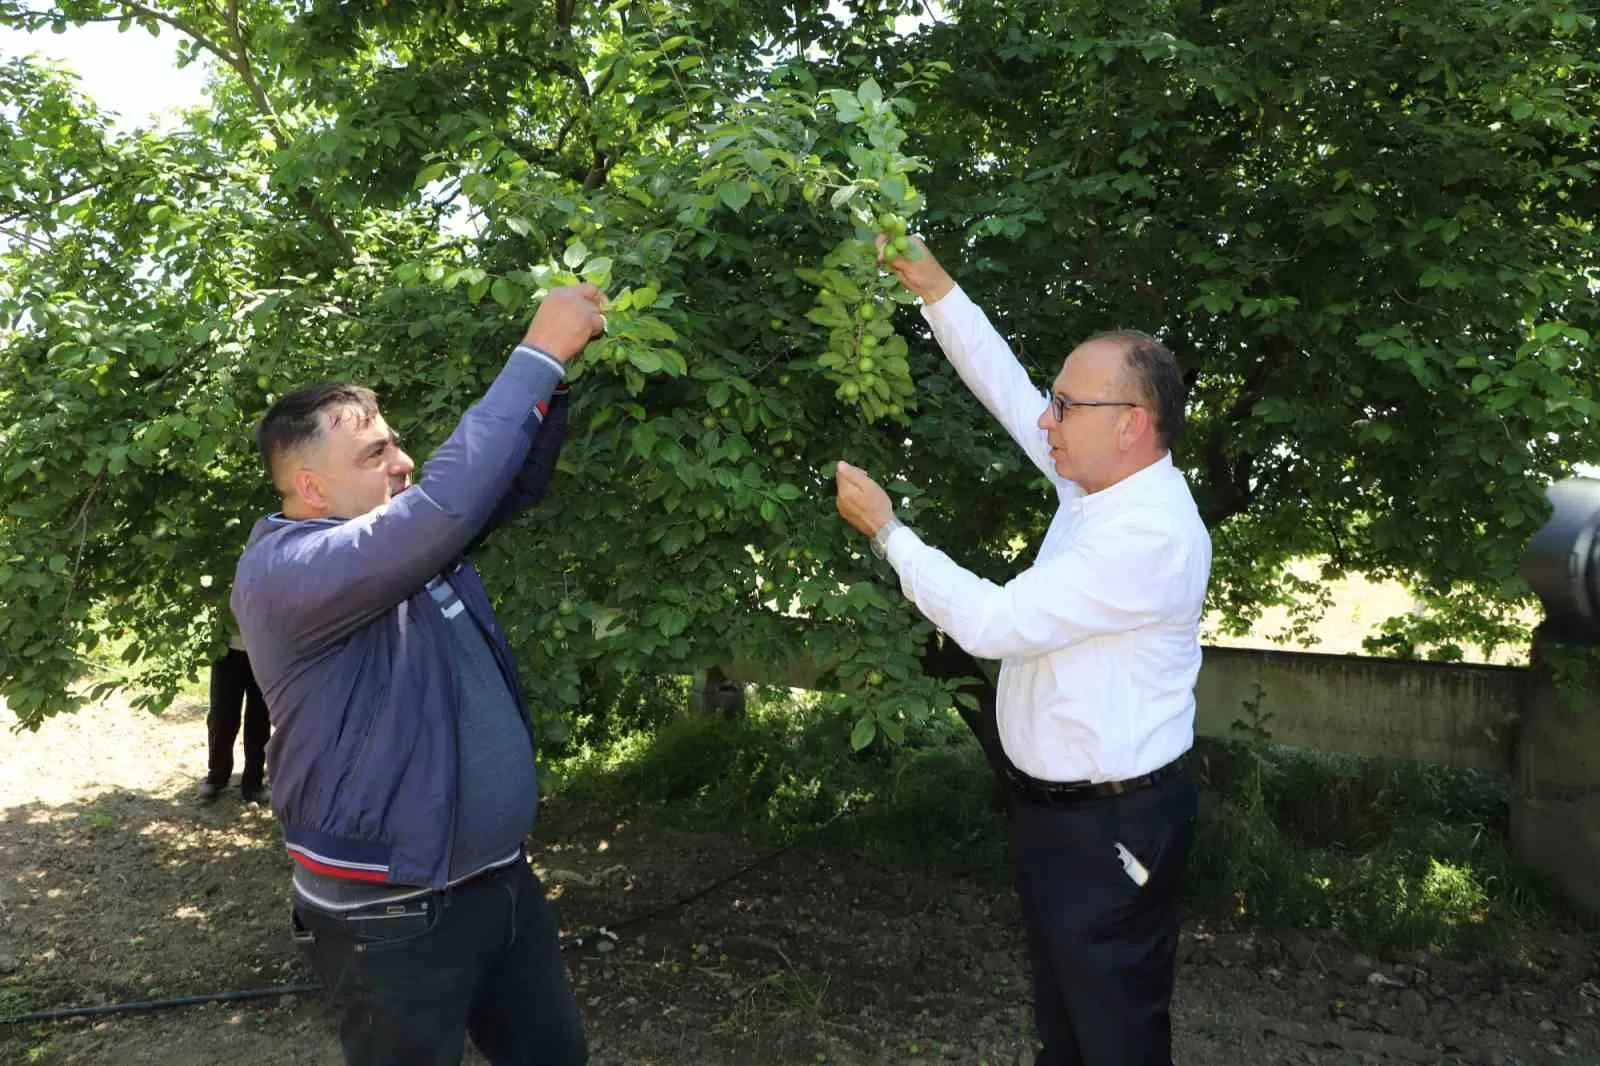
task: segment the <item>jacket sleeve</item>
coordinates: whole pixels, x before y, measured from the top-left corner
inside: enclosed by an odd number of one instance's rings
[[[349,520],[305,523],[268,535],[242,557],[234,592],[236,616],[252,615],[279,637],[304,651],[337,641],[420,590],[466,548],[485,528],[528,461],[529,450],[541,427],[540,407],[547,405],[565,370],[560,363],[541,352],[519,346],[485,394],[468,411],[426,465],[420,480],[378,509]]]
[[[543,496],[552,478],[566,435],[568,419],[569,393],[564,385],[557,388],[535,434],[525,462],[482,529],[464,551],[469,554],[480,546],[496,529],[539,501]]]

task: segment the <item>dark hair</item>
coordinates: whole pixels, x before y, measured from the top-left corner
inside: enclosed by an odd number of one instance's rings
[[[1115,330],[1099,334],[1089,339],[1120,341],[1124,346],[1124,369],[1149,405],[1157,433],[1163,445],[1169,448],[1182,436],[1185,419],[1185,386],[1182,373],[1172,352],[1154,337],[1136,330]]]
[[[278,456],[319,439],[321,432],[320,413],[331,408],[353,408],[359,412],[363,426],[379,414],[376,393],[364,386],[342,383],[322,383],[301,388],[285,395],[275,402],[263,416],[255,430],[255,441],[268,475],[275,480],[274,461]]]

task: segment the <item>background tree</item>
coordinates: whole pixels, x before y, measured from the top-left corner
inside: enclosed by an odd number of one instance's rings
[[[128,677],[160,705],[213,647],[229,574],[251,519],[272,506],[248,443],[251,422],[279,391],[326,376],[372,382],[411,447],[425,455],[489,378],[542,288],[578,274],[605,282],[617,303],[610,334],[576,384],[575,430],[553,498],[490,546],[484,563],[537,704],[556,710],[641,671],[686,672],[740,659],[778,666],[809,655],[833,682],[861,690],[858,745],[948,708],[960,678],[966,713],[993,697],[974,662],[934,639],[832,514],[828,463],[841,456],[897,482],[913,524],[980,573],[1003,577],[1049,518],[1050,498],[939,358],[920,321],[876,276],[868,239],[901,218],[923,233],[1044,380],[1079,338],[1102,328],[1138,325],[1169,340],[1191,380],[1192,433],[1179,449],[1217,543],[1212,603],[1239,627],[1274,602],[1317,606],[1317,592],[1283,573],[1289,558],[1411,582],[1435,610],[1393,628],[1390,650],[1450,655],[1456,642],[1516,639],[1514,563],[1539,516],[1541,482],[1595,458],[1597,28],[1576,4],[1416,3],[955,2],[913,26],[922,4],[543,3],[4,3],[0,20],[27,27],[112,19],[172,34],[215,62],[214,107],[172,134],[119,136],[58,75],[21,60],[0,67],[0,220],[7,242],[0,306],[0,690],[27,724],[74,705],[81,652],[106,636],[127,641]]]

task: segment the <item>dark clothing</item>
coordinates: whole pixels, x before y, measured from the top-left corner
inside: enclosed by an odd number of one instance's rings
[[[565,436],[566,396],[556,391],[565,369],[550,355],[521,346],[428,462],[419,481],[361,517],[295,521],[278,514],[257,522],[238,567],[230,602],[269,706],[275,732],[270,749],[273,806],[291,856],[305,871],[395,889],[405,895],[334,911],[295,900],[296,921],[311,934],[310,958],[341,1014],[341,1040],[351,1066],[442,1066],[459,1063],[466,1033],[495,1066],[579,1066],[585,1057],[582,1027],[559,950],[554,916],[519,849],[536,805],[531,726],[512,653],[468,554],[489,532],[543,495]],[[465,880],[458,879],[457,848],[481,853],[499,842],[501,866]],[[485,743],[501,748],[488,759],[460,747]],[[451,594],[438,600],[428,586],[442,578]]]
[[[529,732],[515,697],[500,674],[488,637],[476,624],[448,580],[441,575],[427,586],[448,625],[455,654],[454,663],[458,698],[456,827],[450,863],[451,885],[517,858],[536,815],[538,792],[533,749]],[[296,900],[326,910],[344,911],[378,901],[407,898],[415,893],[405,886],[354,880],[316,871],[302,864],[293,871]]]
[[[396,903],[381,903],[336,915],[297,903],[294,916],[308,961],[333,997],[346,1061],[352,1066],[456,1066],[461,1060],[466,1034],[493,1066],[581,1066],[587,1058],[581,1019],[559,950],[557,924],[542,887],[523,859],[457,886]]]
[[[514,854],[534,824],[538,793],[531,736],[517,700],[499,671],[491,644],[454,592],[450,583],[442,578],[428,585],[450,627],[458,696],[457,750],[458,754],[457,823],[450,865],[452,883],[504,862],[508,854]]]
[[[244,758],[240,786],[247,795],[262,788],[265,781],[266,749],[271,730],[265,701],[253,675],[248,657],[244,651],[231,647],[224,656],[213,663],[210,672],[210,699],[207,720],[208,744],[208,772],[205,779],[218,788],[227,787],[233,771],[234,744],[240,732],[242,712]]]
[[[512,653],[468,554],[490,530],[542,496],[555,466],[564,434],[566,396],[554,394],[564,367],[548,355],[518,347],[494,382],[429,460],[416,484],[361,517],[295,521],[276,514],[257,523],[238,565],[230,602],[270,710],[275,732],[269,751],[273,802],[291,858],[320,873],[395,885],[441,888],[448,884],[456,821],[458,691],[450,624],[425,586],[442,573],[490,645],[496,668],[523,716],[527,715]]]
[[[1044,1046],[1035,1066],[1168,1066],[1172,1063],[1170,1010],[1179,930],[1179,887],[1193,835],[1198,793],[1190,770],[1184,769],[1150,786],[1127,794],[1042,803],[1014,797],[1011,804],[1014,869],[1032,960],[1036,1021]],[[1118,844],[1144,870],[1126,868]],[[1149,877],[1142,886],[1136,882],[1141,872]]]

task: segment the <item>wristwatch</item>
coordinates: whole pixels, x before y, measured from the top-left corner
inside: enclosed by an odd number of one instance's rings
[[[892,516],[871,538],[871,550],[878,559],[886,559],[887,555],[886,547],[889,537],[897,530],[904,527],[904,523]]]

